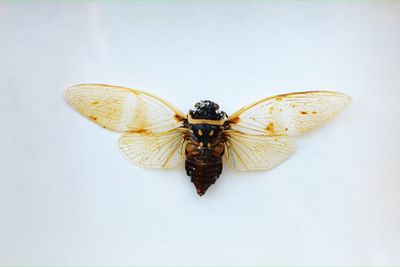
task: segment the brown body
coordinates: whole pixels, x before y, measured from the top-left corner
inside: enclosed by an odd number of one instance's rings
[[[200,196],[204,194],[209,187],[217,180],[222,172],[223,166],[222,161],[222,157],[224,152],[224,148],[223,144],[218,144],[210,148],[204,148],[196,146],[193,142],[189,142],[186,147],[186,154],[185,167],[187,175],[191,177],[191,182],[195,185],[197,192]]]

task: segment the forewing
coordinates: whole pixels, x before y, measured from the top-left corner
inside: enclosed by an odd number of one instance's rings
[[[184,130],[179,129],[175,129],[170,131],[161,133],[126,133],[122,135],[119,141],[119,146],[122,152],[127,158],[131,162],[142,167],[157,168],[172,168],[180,164],[184,158],[184,147],[185,143],[184,134],[185,134]]]
[[[227,140],[225,143],[225,152],[224,157],[230,167],[239,171],[258,170],[268,170],[279,164],[288,158],[294,150],[294,145],[290,137],[278,136],[273,137],[265,134],[261,135],[252,135],[232,130],[226,132]]]
[[[253,134],[266,134],[272,136],[295,136],[303,133],[316,127],[333,116],[344,108],[350,101],[350,97],[342,93],[326,91],[311,91],[309,92],[302,92],[280,95],[264,99],[241,109],[229,117],[228,120],[232,129],[243,132]]]
[[[70,87],[65,91],[65,96],[69,103],[82,114],[94,122],[103,127],[114,131],[123,132],[164,132],[181,126],[185,116],[171,105],[159,98],[148,93],[133,89],[108,85],[94,84],[83,84]]]

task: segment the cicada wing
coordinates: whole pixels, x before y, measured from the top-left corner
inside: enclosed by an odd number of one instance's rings
[[[296,136],[312,129],[329,119],[345,108],[350,101],[350,97],[342,93],[326,91],[312,91],[308,92],[301,92],[279,95],[261,100],[243,108],[231,115],[228,119],[232,129],[242,132],[253,134],[266,134],[272,136]]]
[[[159,133],[148,133],[144,132],[140,133],[124,133],[119,140],[119,146],[122,152],[130,162],[131,162],[142,167],[155,168],[172,168],[180,164],[184,159],[184,149],[186,142],[184,137],[185,133],[184,129],[175,129],[170,131]]]
[[[294,149],[294,145],[291,137],[279,136],[272,137],[265,134],[259,135],[253,135],[232,130],[226,131],[225,152],[224,157],[229,166],[234,169],[241,171],[260,170],[267,170],[272,168],[284,161],[291,155]]]
[[[98,84],[83,84],[69,87],[64,94],[68,102],[82,114],[94,122],[103,127],[114,131],[123,132],[145,132],[162,132],[171,130],[181,126],[185,116],[175,108],[162,99],[148,93],[133,89],[115,86]]]

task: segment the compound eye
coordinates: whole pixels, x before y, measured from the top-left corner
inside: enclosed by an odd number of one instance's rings
[[[199,108],[200,106],[200,102],[198,102],[195,104],[195,108]]]
[[[219,105],[215,103],[214,106],[217,111],[219,109]]]

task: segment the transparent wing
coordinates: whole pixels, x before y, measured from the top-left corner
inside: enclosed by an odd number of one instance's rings
[[[94,84],[82,84],[73,86],[67,89],[65,93],[65,97],[70,104],[82,114],[94,122],[103,127],[114,131],[123,132],[164,132],[181,126],[185,116],[172,106],[163,100],[150,94],[133,89],[108,85]]]
[[[309,92],[300,92],[287,94],[266,98],[243,108],[231,115],[228,119],[232,129],[246,133],[255,134],[266,134],[272,136],[295,136],[303,133],[316,127],[333,116],[344,108],[350,101],[350,97],[342,93],[326,91],[311,91]]]
[[[180,164],[184,158],[184,147],[185,141],[184,137],[185,131],[180,129],[173,130],[161,133],[126,133],[122,135],[119,141],[119,146],[122,152],[127,158],[131,162],[142,167],[157,168],[172,168]]]
[[[225,152],[224,157],[230,167],[239,171],[258,170],[267,170],[272,168],[284,161],[291,155],[294,149],[294,144],[290,137],[279,136],[273,137],[266,135],[252,135],[232,130],[227,132],[227,140],[225,143]]]

